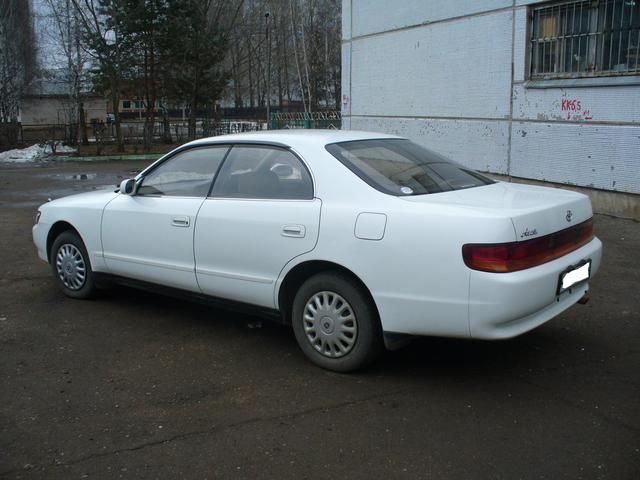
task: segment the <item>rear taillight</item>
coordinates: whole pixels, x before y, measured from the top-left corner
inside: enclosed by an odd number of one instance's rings
[[[471,269],[489,272],[504,273],[517,271],[533,267],[551,261],[583,246],[594,238],[592,218],[575,226],[538,238],[521,242],[516,242],[497,244],[465,244],[462,249],[463,258],[466,265]]]

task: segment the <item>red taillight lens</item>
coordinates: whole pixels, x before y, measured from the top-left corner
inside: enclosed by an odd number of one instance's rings
[[[500,273],[512,272],[529,268],[551,261],[583,246],[594,238],[592,218],[582,223],[564,230],[538,238],[521,242],[515,242],[499,244],[465,244],[462,249],[463,258],[465,263],[469,268],[482,271]]]

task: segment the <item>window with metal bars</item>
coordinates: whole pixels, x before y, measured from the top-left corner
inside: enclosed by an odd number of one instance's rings
[[[531,33],[529,57],[531,79],[548,79],[624,75],[640,75],[640,0],[573,0],[544,5],[532,8],[530,28]]]

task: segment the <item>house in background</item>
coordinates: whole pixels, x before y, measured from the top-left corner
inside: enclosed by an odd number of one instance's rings
[[[20,114],[20,118],[23,128],[62,125],[68,124],[75,119],[70,119],[73,102],[69,95],[68,84],[60,80],[53,74],[46,77],[35,79],[28,90],[22,98]],[[93,120],[105,121],[108,102],[103,96],[85,91],[83,104],[86,124],[90,125]]]
[[[343,0],[342,90],[343,128],[377,131],[400,134],[478,170],[498,174],[517,181],[540,182],[580,187],[592,197],[595,211],[640,219],[640,0],[567,0],[542,2],[534,0],[489,0],[433,2],[406,0],[392,4],[382,0]]]

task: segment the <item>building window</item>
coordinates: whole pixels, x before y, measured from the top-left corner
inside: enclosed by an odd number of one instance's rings
[[[127,100],[126,100],[122,102],[122,105],[123,109],[131,109],[131,101]]]
[[[640,74],[640,0],[572,0],[539,6],[531,9],[530,79],[547,79]]]

